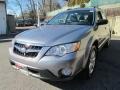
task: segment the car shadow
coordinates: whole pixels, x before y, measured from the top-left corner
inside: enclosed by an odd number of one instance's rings
[[[111,44],[109,48],[105,48],[100,51],[99,54],[96,64],[95,73],[94,71],[93,77],[89,80],[84,80],[81,74],[76,76],[73,80],[64,82],[46,81],[44,81],[50,84],[63,90],[119,90],[120,88],[120,41],[118,40],[111,40]]]

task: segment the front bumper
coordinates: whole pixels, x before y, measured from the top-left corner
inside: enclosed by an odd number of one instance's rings
[[[31,58],[33,59],[27,58],[25,58],[21,56],[19,56],[13,53],[11,49],[10,52],[10,62],[12,66],[20,71],[24,71],[26,72],[25,74],[33,76],[39,78],[43,79],[58,80],[66,80],[70,79],[74,77],[76,73],[82,69],[83,57],[84,55],[82,51],[76,52],[78,53],[74,53],[66,54],[66,55],[62,57],[54,56],[45,56],[40,59],[36,58]],[[70,68],[71,70],[71,74],[69,76],[65,76],[61,74],[61,70],[66,68]],[[15,65],[20,65],[22,68],[15,67],[17,66]]]
[[[68,76],[64,77],[66,76],[62,77],[63,76],[59,77],[56,76],[48,70],[42,70],[31,67],[27,67],[25,64],[26,67],[22,68],[19,68],[14,65],[18,63],[16,63],[10,60],[10,62],[13,68],[14,68],[19,71],[28,76],[28,75],[31,76],[36,77],[34,78],[39,78],[45,80],[51,80],[55,81],[53,80],[57,81],[66,80],[70,80],[74,77],[70,76],[69,76],[67,77]],[[22,65],[24,66],[23,63]]]

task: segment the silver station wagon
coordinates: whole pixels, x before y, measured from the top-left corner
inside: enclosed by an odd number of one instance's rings
[[[40,27],[32,30],[22,32],[13,39],[11,46],[9,49],[10,58],[9,56],[10,63],[14,68],[23,73],[27,75],[30,75],[38,78],[52,80],[68,80],[72,79],[79,73],[84,70],[85,70],[85,74],[86,78],[90,78],[93,74],[95,68],[98,52],[103,46],[108,47],[110,43],[111,33],[110,35],[110,30],[107,18],[106,18],[105,14],[101,9],[95,8],[77,8],[79,9],[68,10],[64,12],[58,14],[48,21],[46,25]]]

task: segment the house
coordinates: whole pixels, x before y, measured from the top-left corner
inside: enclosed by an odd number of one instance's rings
[[[0,0],[0,36],[2,34],[6,34],[7,30],[6,16],[6,7],[5,0]]]

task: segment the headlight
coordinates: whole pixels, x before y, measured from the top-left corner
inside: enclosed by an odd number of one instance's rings
[[[61,45],[55,46],[48,50],[48,53],[47,51],[46,55],[51,56],[55,55],[56,56],[62,56],[69,53],[78,51],[79,49],[80,51],[80,42],[76,43],[73,43]]]

